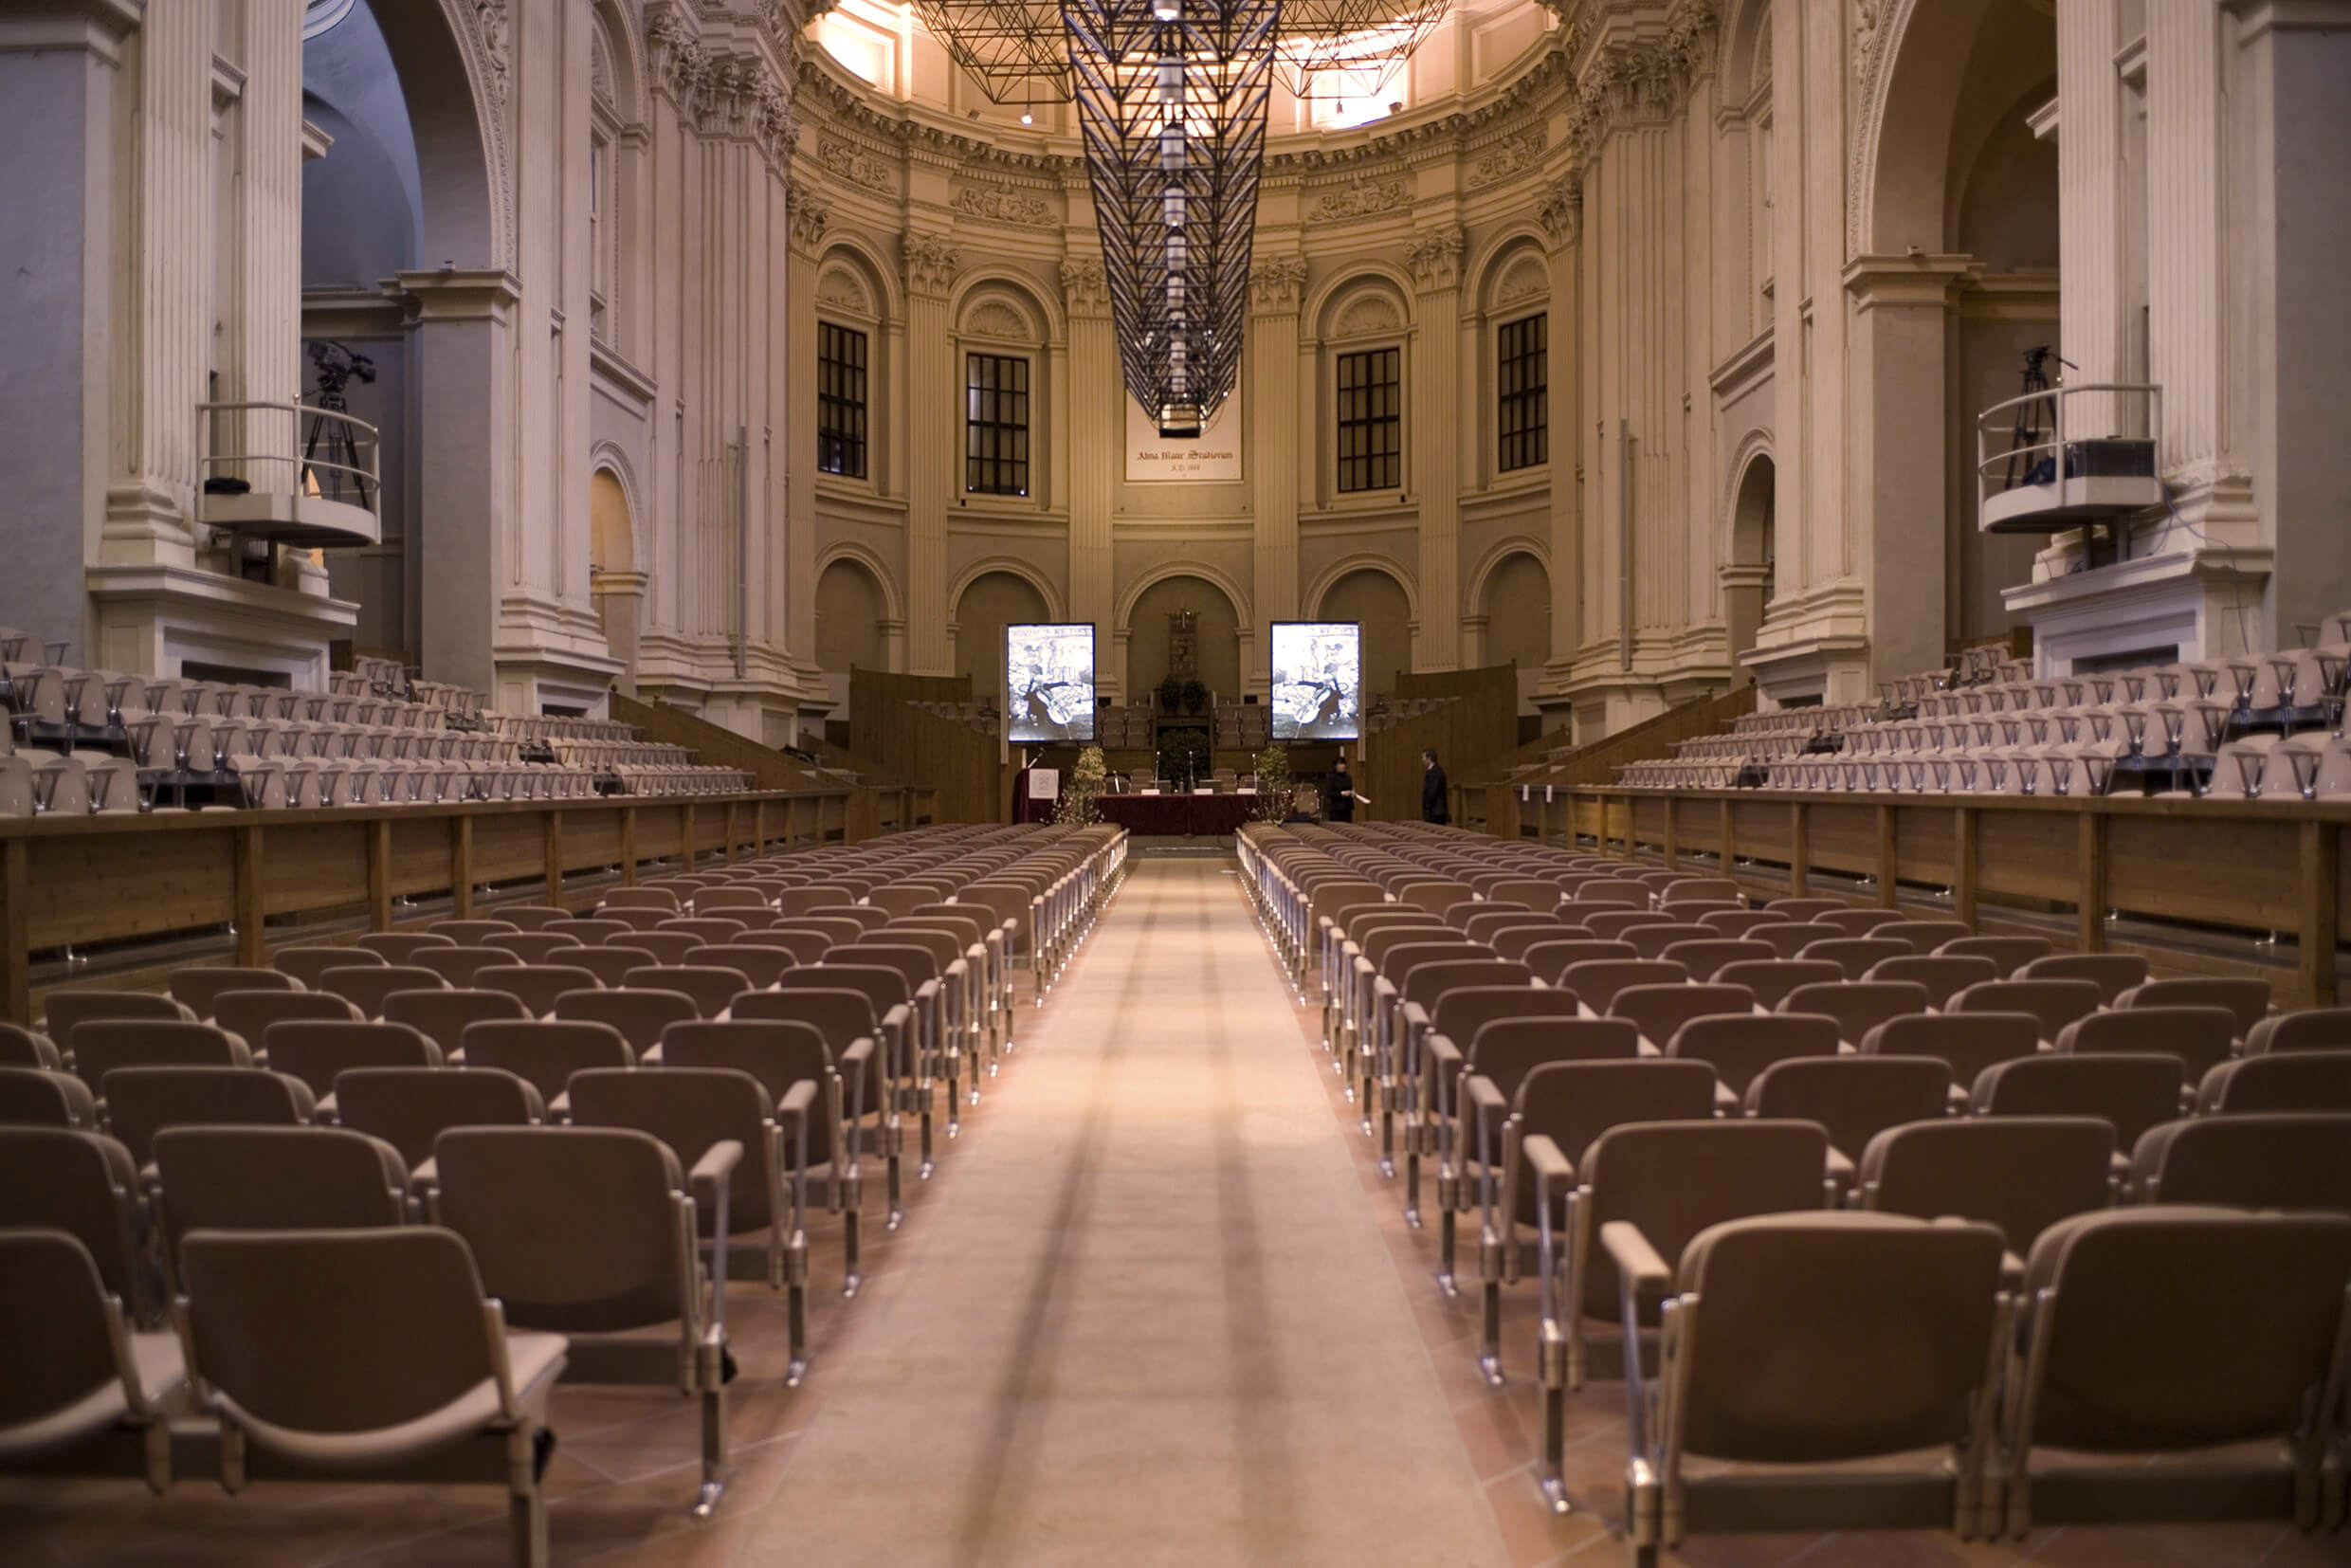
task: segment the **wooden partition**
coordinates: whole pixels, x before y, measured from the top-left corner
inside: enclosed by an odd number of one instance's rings
[[[920,677],[858,668],[851,672],[851,749],[907,777],[922,779],[933,792],[933,816],[940,822],[991,823],[1005,820],[1005,793],[1010,786],[1000,740],[967,724],[928,713],[911,704],[920,702],[963,702],[972,700],[968,677]]]
[[[688,747],[702,763],[737,768],[750,776],[755,787],[764,792],[847,788],[850,793],[849,811],[858,838],[901,830],[928,819],[933,805],[928,789],[902,782],[874,780],[853,784],[825,777],[814,769],[774,749],[696,716],[662,703],[645,704],[614,692],[611,698],[612,719],[637,727],[647,741]]]
[[[1360,820],[1419,820],[1423,749],[1434,749],[1452,781],[1471,775],[1512,747],[1516,739],[1517,681],[1515,666],[1506,665],[1461,671],[1398,675],[1397,700],[1451,698],[1426,713],[1397,720],[1362,741],[1358,788],[1373,804],[1358,813]],[[1456,782],[1451,808],[1458,817],[1461,802]]]
[[[1848,893],[1893,907],[1903,887],[1948,897],[1953,913],[1971,923],[1997,908],[2072,915],[2074,947],[2092,953],[2109,946],[2111,917],[2178,923],[2186,939],[2201,929],[2225,946],[2274,939],[2295,960],[2293,980],[2277,984],[2281,1000],[2299,1007],[2338,1004],[2338,943],[2344,924],[2351,802],[2241,801],[1763,792],[1559,790],[1551,803],[1526,806],[1520,835],[1558,843],[1598,844],[1609,854],[1655,853],[1668,863],[1734,876],[1767,893]]]
[[[118,943],[202,939],[233,925],[233,961],[260,965],[269,949],[306,939],[304,934],[357,921],[377,931],[392,927],[396,901],[444,901],[462,918],[487,896],[552,903],[564,899],[566,879],[635,881],[640,874],[866,837],[853,819],[853,792],[836,789],[693,796],[615,796],[583,800],[424,806],[42,817],[0,821],[0,1016],[23,1024],[33,1015],[34,957]]]

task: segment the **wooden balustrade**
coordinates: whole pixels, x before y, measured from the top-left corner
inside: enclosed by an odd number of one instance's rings
[[[471,915],[483,889],[520,902],[560,902],[567,880],[614,876],[625,885],[655,866],[664,871],[873,836],[874,814],[851,789],[454,805],[46,817],[0,821],[0,1018],[30,1021],[35,956],[145,939],[198,939],[232,926],[234,962],[263,964],[268,948],[304,939],[303,929],[359,920],[375,931],[392,928],[396,900],[449,900],[457,916]],[[911,802],[901,800],[889,814],[910,822]]]

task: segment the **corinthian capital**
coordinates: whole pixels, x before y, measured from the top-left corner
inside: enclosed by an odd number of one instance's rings
[[[1274,255],[1258,260],[1252,267],[1249,279],[1253,308],[1268,314],[1293,312],[1298,308],[1308,266],[1303,257],[1291,255]]]
[[[1109,291],[1103,263],[1098,257],[1078,257],[1063,261],[1058,268],[1066,306],[1072,315],[1105,315],[1109,308]]]
[[[1407,260],[1421,289],[1431,291],[1458,287],[1461,258],[1465,247],[1465,236],[1458,228],[1445,227],[1417,235],[1407,252]]]
[[[1550,184],[1545,190],[1537,210],[1537,219],[1557,248],[1576,244],[1580,238],[1582,196],[1581,175],[1571,171]]]
[[[911,292],[937,297],[944,296],[952,287],[960,266],[959,250],[943,237],[909,232],[902,241],[903,261],[907,285]]]

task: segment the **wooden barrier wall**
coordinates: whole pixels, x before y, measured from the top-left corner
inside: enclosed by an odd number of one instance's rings
[[[1456,698],[1428,712],[1397,721],[1366,738],[1361,745],[1357,790],[1371,797],[1371,807],[1358,811],[1358,821],[1417,821],[1420,817],[1423,748],[1434,749],[1453,786],[1451,808],[1458,818],[1462,801],[1457,781],[1513,747],[1517,733],[1517,678],[1514,665],[1461,671],[1399,675],[1397,698]]]
[[[963,723],[930,714],[909,704],[916,701],[962,702],[971,700],[968,677],[921,677],[853,668],[851,675],[851,750],[873,758],[902,776],[920,779],[933,792],[933,816],[939,822],[992,823],[1003,821],[1009,770],[1002,759],[1001,740]]]
[[[833,790],[690,796],[615,796],[588,800],[284,811],[228,811],[0,820],[0,1016],[22,1024],[31,1019],[34,955],[146,939],[202,938],[232,924],[234,962],[262,965],[269,948],[304,940],[304,933],[360,919],[373,930],[392,929],[396,900],[445,901],[461,919],[488,892],[530,902],[559,902],[568,879],[616,877],[629,884],[652,862],[663,870],[858,839],[848,791]]]
[[[814,770],[778,751],[683,710],[661,703],[647,704],[614,693],[610,697],[612,719],[637,727],[648,741],[688,747],[702,763],[737,768],[750,776],[756,788],[767,792],[849,788],[851,826],[857,838],[902,830],[926,819],[930,806],[927,791],[908,784],[874,782],[850,786],[822,777]]]
[[[1615,781],[1617,770],[1631,762],[1670,757],[1677,741],[1728,733],[1736,720],[1756,712],[1757,691],[1752,684],[1685,702],[1622,731],[1576,748],[1539,741],[1511,753],[1466,783],[1458,822],[1508,837],[1515,831],[1520,813],[1531,809],[1521,802],[1540,802],[1547,790],[1554,800],[1564,787],[1602,787]]]

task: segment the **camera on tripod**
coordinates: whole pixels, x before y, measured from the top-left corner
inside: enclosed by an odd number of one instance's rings
[[[345,391],[354,380],[368,386],[377,379],[374,359],[334,340],[312,340],[306,351],[315,368],[317,389],[303,451],[304,479],[310,493],[336,500],[354,500],[362,506],[370,504],[368,470],[363,465],[352,423],[344,416],[350,413]]]
[[[315,367],[318,394],[316,407],[348,412],[344,393],[350,382],[355,379],[365,385],[373,384],[377,376],[371,357],[332,340],[313,340],[308,346],[308,355]]]

